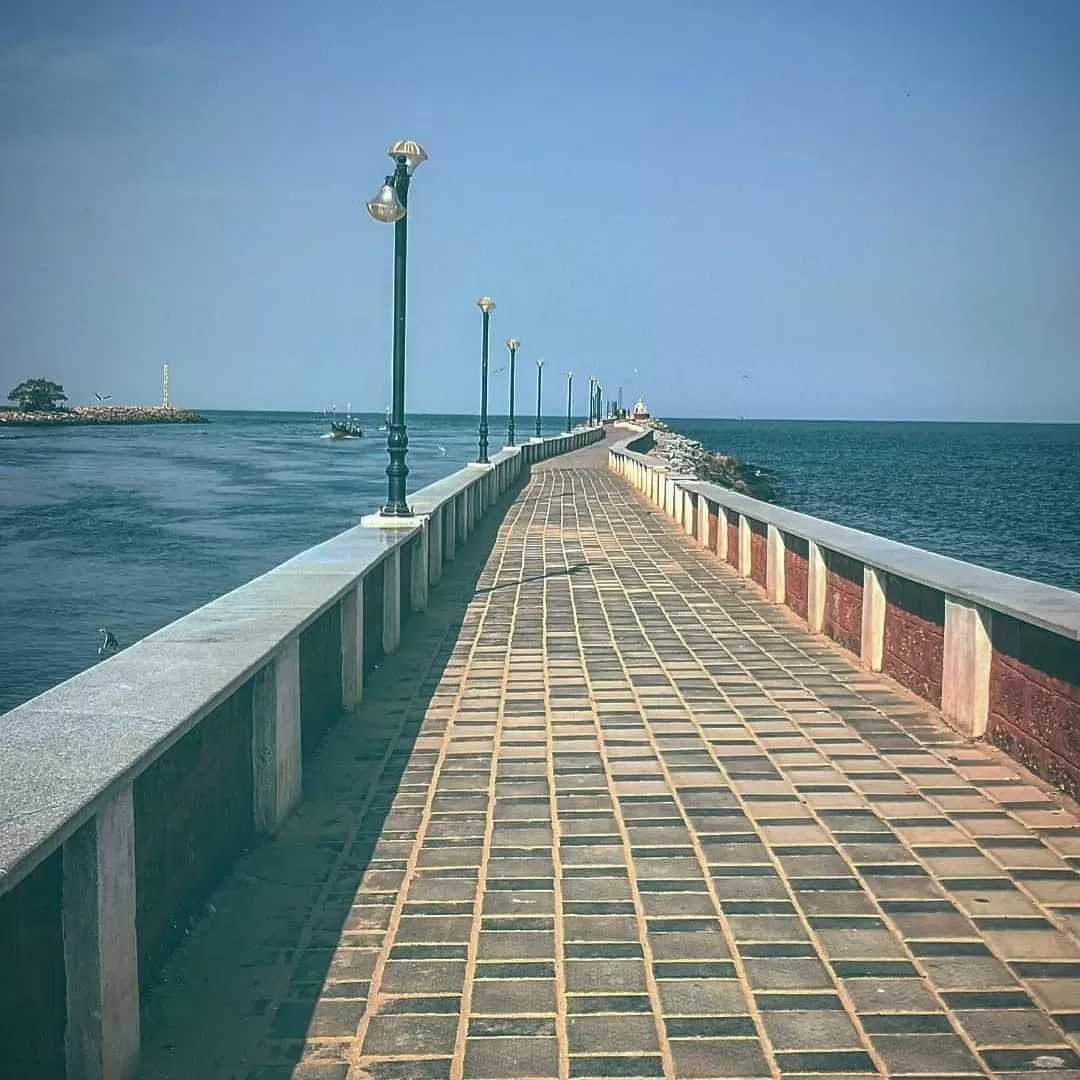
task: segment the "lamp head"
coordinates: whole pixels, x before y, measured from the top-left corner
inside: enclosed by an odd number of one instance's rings
[[[494,310],[496,306],[495,302],[491,297],[483,296],[476,301],[477,306],[486,314],[487,314]]]
[[[520,346],[520,341],[517,339],[512,337],[507,339],[506,344],[508,348],[511,352],[516,352]]]
[[[376,220],[385,223],[394,223],[405,217],[406,209],[398,197],[392,177],[388,177],[375,197],[366,203],[369,214]]]
[[[538,368],[542,368],[545,362],[543,358],[539,358],[535,361]]]
[[[418,166],[427,160],[427,155],[423,148],[416,142],[412,140],[401,140],[394,143],[386,153],[396,162],[401,157],[406,158],[406,166],[410,176]]]

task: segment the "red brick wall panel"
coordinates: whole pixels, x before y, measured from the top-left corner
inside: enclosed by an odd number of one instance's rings
[[[992,647],[988,728],[989,739],[1016,756],[1024,754],[1019,760],[1061,787],[1071,775],[1069,793],[1076,796],[1075,777],[1080,775],[1080,643],[996,612],[991,623]]]
[[[10,891],[0,897],[0,1075],[6,1080],[64,1080],[64,1035],[66,1023],[66,992],[64,951],[62,929],[62,850],[56,851]]]
[[[751,579],[764,588],[767,584],[767,524],[753,519],[748,519],[751,532]]]
[[[1080,799],[1080,766],[1075,759],[1068,760],[1056,754],[1036,739],[1028,735],[1015,726],[998,718],[988,726],[988,737],[991,742],[1025,767],[1074,799]]]
[[[167,954],[181,938],[188,915],[196,909],[253,836],[252,685],[249,680],[134,780],[134,794],[136,889],[136,921],[140,980],[144,985],[155,976]]]
[[[886,604],[882,668],[884,672],[925,700],[937,706],[941,704],[944,645],[944,621],[945,597],[943,593],[917,583],[890,575],[886,579]]]
[[[412,597],[412,561],[413,545],[418,542],[418,538],[414,537],[402,544],[399,550],[399,621],[402,632],[412,613],[411,607]]]
[[[365,576],[363,584],[363,674],[368,675],[383,658],[383,630],[384,616],[383,609],[384,563],[380,562],[376,567]]]
[[[786,605],[803,619],[808,617],[809,554],[808,543],[805,539],[784,533],[785,583]]]
[[[715,552],[718,550],[719,522],[718,508],[709,504],[708,548],[711,551]]]
[[[300,708],[302,752],[305,759],[315,751],[324,733],[341,712],[341,653],[340,608],[336,603],[312,623],[300,634],[299,642],[300,678]]]
[[[729,514],[728,523],[728,542],[727,561],[734,567],[739,569],[739,538],[738,515],[734,514]]]
[[[826,555],[827,576],[826,585],[824,633],[857,655],[861,654],[861,632],[863,589],[863,568],[861,563],[844,555],[829,551]]]

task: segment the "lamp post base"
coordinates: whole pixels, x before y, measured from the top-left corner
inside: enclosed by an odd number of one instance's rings
[[[364,527],[387,528],[408,528],[417,526],[422,524],[428,515],[415,514],[411,509],[407,515],[387,514],[383,511],[364,515],[360,520],[360,525]]]

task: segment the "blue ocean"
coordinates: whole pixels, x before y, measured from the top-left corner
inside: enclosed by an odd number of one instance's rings
[[[97,662],[98,626],[109,625],[122,646],[132,642],[353,524],[385,500],[387,456],[379,416],[360,416],[369,437],[337,442],[325,439],[326,420],[310,413],[210,412],[204,425],[0,429],[0,714]],[[712,448],[772,469],[781,503],[802,511],[998,569],[1080,591],[1080,426],[728,421],[673,419],[669,425]],[[409,416],[409,490],[420,488],[476,458],[476,417]],[[503,444],[506,418],[491,418],[492,449]],[[520,418],[518,437],[533,434],[533,420]],[[546,434],[563,427],[558,417],[544,420]]]

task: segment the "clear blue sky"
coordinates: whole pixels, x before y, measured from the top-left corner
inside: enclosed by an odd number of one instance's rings
[[[64,383],[73,399],[157,400],[162,361],[170,361],[174,403],[205,407],[321,409],[333,401],[379,412],[389,397],[393,230],[369,220],[364,207],[390,166],[384,150],[396,138],[418,139],[431,155],[414,180],[410,217],[408,406],[412,411],[477,411],[481,293],[495,297],[496,368],[508,334],[523,340],[519,394],[531,410],[535,356],[546,357],[547,410],[560,413],[568,368],[645,398],[658,415],[1080,421],[1080,4],[1076,0],[911,2],[802,0],[391,2],[8,0],[0,33],[0,382],[44,374]]]

